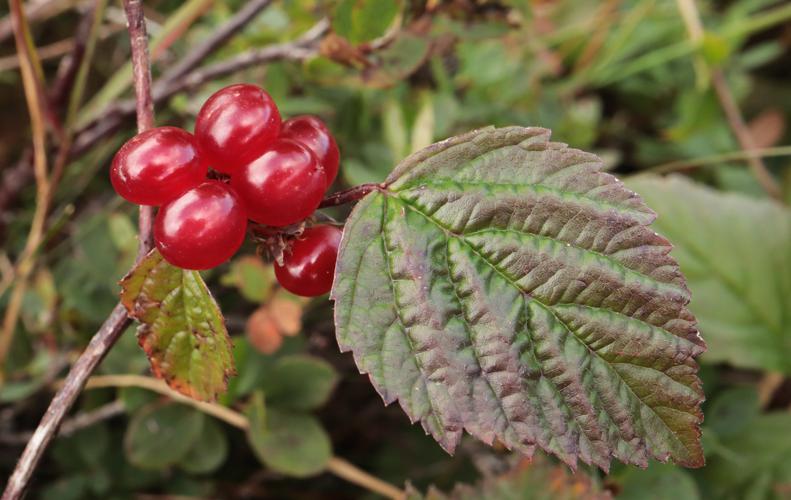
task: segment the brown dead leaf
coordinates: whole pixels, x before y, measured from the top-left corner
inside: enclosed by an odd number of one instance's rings
[[[301,319],[302,315],[302,305],[296,301],[286,298],[276,296],[267,306],[270,316],[275,323],[281,335],[288,336],[293,336],[297,334],[301,331],[302,325]]]
[[[756,148],[767,148],[775,145],[783,138],[786,128],[786,122],[783,113],[777,109],[771,108],[763,111],[749,122],[748,126]]]
[[[264,354],[273,354],[280,348],[283,342],[283,337],[277,324],[273,319],[269,310],[265,307],[261,307],[254,312],[248,319],[246,325],[246,335],[251,344],[260,352]]]

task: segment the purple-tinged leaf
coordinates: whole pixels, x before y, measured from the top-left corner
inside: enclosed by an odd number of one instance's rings
[[[538,447],[556,455],[574,468],[578,460],[608,469],[612,457],[644,467],[651,458],[694,467],[704,464],[700,435],[702,391],[695,358],[706,349],[687,306],[690,298],[683,276],[669,253],[671,245],[648,227],[656,216],[639,197],[611,175],[602,172],[598,157],[549,141],[549,131],[537,128],[485,128],[437,143],[405,159],[387,179],[387,188],[367,195],[353,210],[344,232],[332,294],[338,342],[343,351],[352,351],[361,372],[366,373],[387,404],[398,401],[412,421],[417,421],[449,452],[453,453],[465,430],[488,444],[498,440],[530,457]]]

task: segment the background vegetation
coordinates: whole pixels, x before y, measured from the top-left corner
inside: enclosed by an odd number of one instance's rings
[[[276,1],[265,8],[186,73],[168,80],[169,73],[253,1],[153,0],[145,3],[152,43],[156,122],[191,129],[199,105],[214,91],[232,82],[257,82],[275,97],[284,116],[313,112],[326,120],[338,139],[343,159],[337,188],[381,180],[402,157],[437,140],[484,125],[535,125],[553,129],[553,139],[600,154],[612,172],[627,179],[661,215],[656,228],[678,246],[674,253],[691,282],[692,305],[710,349],[703,357],[706,468],[692,470],[654,463],[646,470],[617,466],[608,474],[583,467],[576,475],[540,456],[532,464],[470,440],[451,458],[395,407],[386,407],[349,356],[337,353],[329,300],[303,301],[277,288],[269,267],[249,243],[231,263],[204,274],[233,333],[238,372],[220,403],[233,411],[221,420],[145,387],[149,366],[130,328],[105,360],[35,477],[30,498],[63,499],[185,496],[199,498],[362,498],[374,495],[324,471],[338,456],[401,488],[409,480],[411,494],[439,497],[452,491],[461,498],[570,498],[612,494],[620,498],[791,498],[791,246],[791,167],[788,122],[791,112],[791,4],[774,1],[575,0],[404,2],[396,0]],[[7,318],[19,289],[19,319],[1,332],[0,345],[11,337],[0,389],[0,474],[6,478],[52,395],[52,389],[118,300],[118,279],[129,269],[136,252],[135,208],[114,195],[106,170],[116,148],[134,133],[129,43],[120,2],[37,0],[25,6],[48,104],[42,112],[51,172],[63,167],[63,178],[37,179],[30,149],[35,133],[25,103],[19,59],[7,10],[0,10],[0,271],[0,306]],[[342,219],[343,207],[326,213]],[[332,17],[329,35],[321,18]],[[664,183],[651,176],[671,174]],[[249,54],[256,64],[241,64]]]

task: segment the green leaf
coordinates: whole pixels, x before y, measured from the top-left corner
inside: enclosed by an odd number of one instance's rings
[[[133,417],[125,434],[124,445],[127,459],[135,466],[146,469],[157,469],[176,464],[188,453],[200,437],[204,424],[204,414],[184,405],[175,403],[153,404],[144,408]]]
[[[727,362],[738,367],[780,371],[791,374],[791,319],[791,218],[788,210],[775,203],[730,193],[722,193],[677,176],[665,177],[642,176],[629,181],[630,186],[642,194],[650,205],[661,215],[656,224],[657,230],[675,243],[674,253],[687,277],[694,296],[691,309],[700,321],[700,328],[707,340],[709,349],[704,358],[707,362]]]
[[[220,311],[198,272],[183,270],[167,263],[157,250],[153,250],[121,282],[122,288],[121,299],[131,316],[141,322],[138,334],[140,344],[148,356],[153,373],[158,377],[165,379],[169,386],[192,398],[211,401],[227,389],[227,379],[235,373],[231,343]]]
[[[244,298],[252,302],[263,303],[270,297],[275,281],[273,267],[270,265],[265,265],[260,258],[252,255],[246,255],[234,259],[230,266],[229,272],[221,277],[221,282],[223,285],[236,287]]]
[[[386,30],[394,21],[400,10],[400,2],[396,0],[341,0],[337,5],[333,13],[332,25],[335,32],[355,44],[372,40],[385,34]]]
[[[788,431],[791,427],[791,413],[780,412],[758,416],[742,433],[722,440],[720,444],[730,452],[712,457],[703,472],[703,482],[710,491],[708,498],[732,498],[736,499],[749,498],[788,498],[782,494],[791,481],[791,435]]]
[[[623,479],[618,481],[621,490],[618,496],[618,500],[663,500],[667,499],[680,500],[697,500],[701,497],[697,487],[695,481],[688,472],[668,464],[654,464],[644,470],[630,469]]]
[[[405,159],[387,179],[388,188],[368,195],[359,202],[346,223],[333,289],[337,338],[342,351],[352,351],[360,371],[368,374],[387,405],[397,400],[411,419],[419,422],[449,453],[455,451],[464,430],[488,444],[498,439],[508,447],[530,456],[538,446],[574,466],[578,459],[607,469],[612,456],[624,462],[645,466],[651,457],[691,466],[703,465],[700,431],[702,391],[694,358],[705,350],[688,307],[689,293],[675,261],[668,255],[670,244],[647,227],[655,216],[642,200],[610,175],[602,172],[598,157],[551,142],[546,129],[511,127],[483,129],[440,142]]]
[[[314,475],[323,471],[332,455],[330,439],[318,420],[311,415],[299,413],[288,413],[270,409],[262,411],[263,405],[255,403],[248,411],[250,426],[248,433],[248,439],[255,454],[262,463],[280,473],[297,477],[304,477]]]
[[[280,358],[264,378],[262,388],[266,396],[268,404],[279,408],[295,410],[311,410],[326,403],[337,381],[337,377],[335,371],[331,365],[322,359],[305,355],[292,355]]]
[[[179,463],[180,468],[187,472],[194,474],[202,474],[212,472],[221,466],[227,457],[228,453],[228,442],[225,434],[221,426],[214,419],[205,419],[204,425],[199,438]]]
[[[731,388],[721,393],[713,400],[706,413],[707,428],[712,430],[721,438],[726,438],[737,434],[752,425],[753,421],[760,413],[761,407],[757,391],[751,386]]]

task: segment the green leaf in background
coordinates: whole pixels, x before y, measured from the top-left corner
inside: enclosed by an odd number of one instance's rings
[[[697,500],[701,498],[694,479],[688,472],[668,464],[652,463],[646,470],[634,469],[629,469],[625,475],[616,480],[621,489],[617,499],[622,500]]]
[[[754,386],[730,388],[718,394],[709,406],[706,415],[706,428],[712,430],[721,438],[726,438],[740,433],[745,429],[752,425],[753,420],[760,414],[761,409],[758,394]]]
[[[705,350],[692,315],[686,308],[690,296],[676,262],[668,256],[670,244],[648,227],[655,216],[640,198],[609,174],[600,172],[601,162],[596,156],[549,141],[549,130],[515,127],[496,129],[490,127],[440,142],[405,159],[387,179],[388,189],[371,193],[359,202],[346,223],[332,293],[338,342],[343,351],[352,351],[360,371],[367,374],[387,404],[398,400],[412,421],[418,421],[449,452],[455,451],[464,430],[488,444],[497,439],[528,456],[539,446],[573,466],[580,460],[608,469],[612,455],[623,462],[645,466],[652,457],[694,467],[703,465],[700,431],[702,391],[694,358]]]
[[[332,18],[332,27],[335,32],[353,44],[357,44],[369,41],[384,35],[389,26],[393,23],[400,10],[400,0],[340,0],[336,6]]]
[[[204,424],[200,434],[200,439],[196,440],[194,444],[179,462],[179,467],[183,470],[193,474],[205,474],[213,471],[220,467],[227,458],[229,445],[227,438],[221,426],[217,421],[208,418],[204,420]]]
[[[245,255],[236,258],[232,261],[228,273],[222,276],[221,283],[226,286],[232,286],[237,288],[242,296],[250,302],[261,303],[265,302],[271,294],[275,280],[273,267],[270,265],[265,265],[259,257],[252,255]]]
[[[250,426],[248,433],[248,439],[255,454],[261,462],[275,471],[291,476],[304,477],[317,474],[324,470],[332,455],[330,439],[318,420],[314,416],[300,413],[287,413],[268,408],[262,412],[263,405],[254,404],[248,411]]]
[[[174,465],[184,458],[201,437],[201,432],[204,427],[205,415],[187,406],[176,403],[155,403],[144,408],[133,417],[126,431],[124,446],[127,459],[135,466],[146,469],[156,469]]]
[[[153,250],[121,282],[122,288],[121,299],[131,316],[141,322],[138,333],[140,345],[148,355],[153,373],[167,382],[169,386],[192,398],[211,401],[226,390],[228,378],[235,374],[231,343],[220,311],[198,272],[183,270],[167,263],[157,250]]]
[[[293,355],[281,357],[267,373],[262,386],[268,404],[279,408],[295,410],[310,410],[323,405],[328,399],[337,381],[337,376],[332,366],[322,359],[305,355]]]
[[[389,45],[377,53],[377,63],[365,69],[362,75],[363,82],[369,87],[375,87],[382,88],[391,86],[402,81],[415,72],[427,59],[430,53],[431,43],[426,37],[418,35],[402,30]]]
[[[708,342],[709,350],[703,359],[708,362],[728,362],[737,367],[782,371],[791,374],[791,286],[791,219],[788,209],[766,200],[759,200],[736,194],[719,192],[678,176],[665,177],[642,176],[629,180],[629,186],[637,190],[660,215],[656,224],[657,230],[674,243],[674,253],[687,277],[694,299],[690,307],[699,320],[701,330]]]
[[[759,416],[751,422],[750,426],[737,435],[721,439],[719,444],[728,451],[710,458],[706,468],[702,470],[704,484],[708,493],[707,498],[730,499],[779,499],[788,498],[789,486],[791,482],[791,435],[788,431],[791,427],[791,413],[779,412]]]

